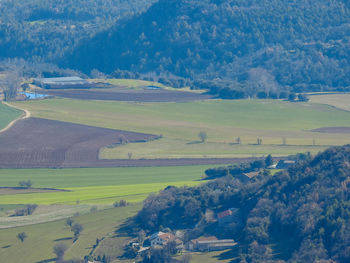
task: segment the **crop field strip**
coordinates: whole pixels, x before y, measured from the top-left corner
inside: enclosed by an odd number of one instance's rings
[[[0,168],[44,168],[49,167],[53,168],[72,167],[116,167],[159,166],[193,165],[208,164],[224,164],[251,160],[251,158],[177,158],[137,159],[101,160],[99,157],[99,152],[101,148],[113,144],[118,144],[122,135],[129,143],[138,142],[144,142],[156,139],[156,135],[115,130],[52,120],[37,118],[29,118],[29,119],[17,121],[10,129],[0,134],[0,143],[2,146],[0,150]]]
[[[48,188],[62,190],[60,191],[45,192],[45,191],[34,193],[1,195],[0,201],[0,205],[19,204],[29,204],[34,203],[43,205],[62,204],[75,205],[78,200],[82,204],[112,204],[116,201],[123,199],[129,202],[140,202],[151,193],[154,193],[170,185],[178,186],[191,185],[196,185],[202,182],[201,178],[205,170],[213,165],[205,165],[202,166],[151,167],[107,168],[84,168],[62,169],[0,169],[0,184],[6,187],[13,187],[17,185],[19,181],[26,180],[31,180],[34,188],[43,190]]]
[[[252,100],[230,101],[214,100],[179,103],[141,103],[56,99],[50,100],[23,102],[17,102],[16,105],[30,110],[34,116],[108,128],[163,135],[162,139],[145,143],[129,144],[119,147],[103,149],[100,154],[101,159],[125,159],[130,151],[135,159],[204,158],[229,158],[263,156],[269,153],[279,156],[308,151],[316,153],[332,145],[346,144],[350,142],[350,133],[341,134],[312,132],[312,130],[324,127],[345,127],[350,126],[350,113],[330,106],[310,103],[291,103],[282,101],[266,100]],[[197,136],[198,132],[204,130],[207,134],[207,143],[200,143]],[[263,138],[262,145],[256,145],[257,138]],[[242,145],[235,144],[237,137],[241,137]],[[282,145],[285,138],[286,144]]]
[[[123,89],[121,88],[120,90],[108,91],[108,89],[98,90],[99,89],[92,90],[80,89],[70,90],[40,90],[41,93],[49,95],[54,96],[73,99],[92,100],[122,101],[141,102],[185,102],[197,100],[205,100],[213,97],[209,95],[205,95],[197,93],[181,91],[163,90],[164,89],[154,90],[137,90]]]
[[[156,138],[156,135],[146,134],[101,128],[58,121],[36,118],[32,118],[24,120],[20,120],[12,127],[0,135],[0,168],[47,168],[80,167],[119,167],[164,166],[214,164],[224,164],[242,161],[248,161],[253,158],[210,158],[166,159],[146,159],[132,160],[128,159],[112,160],[99,160],[99,149],[119,142],[121,135],[130,143],[134,142],[152,140]]]
[[[0,167],[5,168],[42,167],[83,166],[87,164],[93,165],[98,161],[98,154],[100,148],[114,143],[118,143],[122,135],[129,142],[136,141],[154,139],[155,135],[100,128],[64,122],[35,118],[24,119],[17,122],[8,130],[0,134]]]

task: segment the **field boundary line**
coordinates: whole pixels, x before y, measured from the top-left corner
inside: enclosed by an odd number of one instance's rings
[[[17,121],[29,118],[31,117],[31,113],[26,109],[19,108],[18,106],[13,106],[6,102],[3,102],[1,103],[7,106],[15,109],[20,110],[24,112],[20,117],[12,121],[4,128],[0,130],[0,134],[6,131],[12,127]]]

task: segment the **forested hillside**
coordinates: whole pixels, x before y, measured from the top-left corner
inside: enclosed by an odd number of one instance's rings
[[[51,62],[64,54],[68,50],[72,49],[77,43],[83,39],[90,39],[98,32],[105,30],[122,18],[136,14],[149,6],[155,0],[69,0],[65,1],[47,0],[29,0],[25,1],[7,0],[2,0],[0,3],[0,60],[14,57],[47,62]]]
[[[233,174],[197,187],[192,188],[186,187],[182,188],[170,187],[164,190],[158,195],[148,197],[134,222],[135,226],[150,232],[169,227],[173,230],[180,229],[187,229],[187,239],[195,238],[204,235],[214,235],[224,238],[233,238],[239,242],[241,262],[350,262],[350,197],[349,193],[350,181],[350,145],[331,148],[313,158],[307,155],[287,170],[280,172],[273,176],[264,172],[247,183],[243,182]],[[239,208],[234,220],[223,225],[217,224],[210,214],[215,214],[230,208]]]
[[[73,67],[88,73],[94,68],[110,73],[118,69],[141,73],[152,72],[174,75],[194,80],[193,86],[207,87],[208,83],[198,82],[198,80],[216,80],[216,85],[248,91],[261,90],[266,92],[278,90],[282,88],[297,92],[307,90],[343,90],[350,87],[350,2],[346,0],[298,0],[292,1],[272,0],[160,0],[142,14],[120,23],[89,41],[82,42],[76,50],[62,61],[62,65]]]

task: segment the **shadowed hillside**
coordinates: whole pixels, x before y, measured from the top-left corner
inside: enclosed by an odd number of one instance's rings
[[[135,220],[136,224],[141,228],[152,232],[160,228],[183,229],[192,229],[187,231],[189,239],[204,235],[214,235],[224,238],[232,238],[239,241],[241,262],[274,262],[280,259],[290,262],[315,262],[320,259],[324,262],[350,262],[350,208],[349,204],[350,160],[350,145],[346,146],[331,148],[313,158],[307,155],[301,155],[298,162],[287,170],[280,172],[273,176],[269,175],[264,172],[247,182],[242,181],[236,174],[232,174],[199,187],[191,188],[187,187],[181,188],[169,187],[156,196],[151,196],[144,202],[144,206]],[[230,208],[237,208],[235,219],[220,225],[208,218],[208,209],[217,213]]]
[[[231,86],[254,90],[274,91],[289,86],[295,91],[333,89],[341,90],[350,85],[349,43],[350,39],[350,6],[348,1],[340,0],[330,2],[325,0],[312,1],[308,0],[286,1],[279,0],[267,1],[207,0],[203,1],[173,0],[160,0],[144,13],[120,23],[89,41],[85,41],[70,55],[65,58],[62,64],[88,72],[94,68],[110,73],[118,69],[142,73],[147,72],[169,73],[186,78],[211,80],[217,78],[228,80]]]

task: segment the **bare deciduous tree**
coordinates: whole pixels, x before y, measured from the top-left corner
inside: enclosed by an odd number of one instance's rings
[[[79,238],[80,234],[83,230],[84,229],[82,225],[78,223],[75,223],[71,228],[71,230],[74,234],[74,241],[75,241]]]
[[[63,262],[63,257],[65,253],[68,248],[68,246],[64,243],[59,243],[53,247],[53,251],[56,255],[56,262]]]
[[[202,143],[204,143],[206,141],[207,137],[207,135],[205,131],[200,131],[198,134],[198,136]]]
[[[4,99],[5,101],[9,101],[10,100],[15,99],[15,98],[17,94],[17,90],[20,86],[21,82],[20,72],[15,70],[6,74],[6,77],[2,80],[0,84],[2,89],[3,89]]]
[[[284,136],[282,139],[282,145],[286,145],[287,144],[287,140]]]

